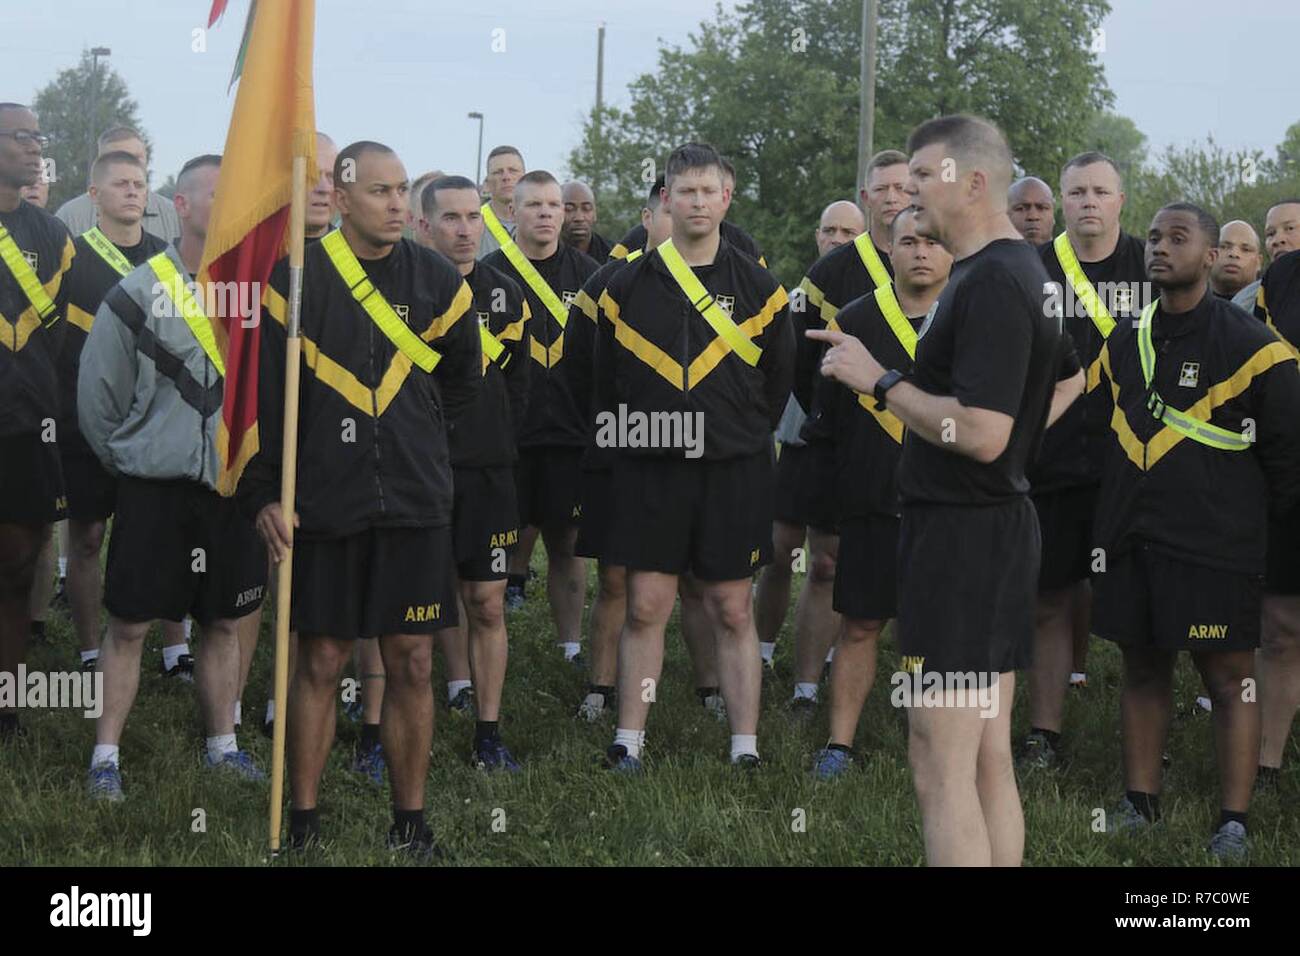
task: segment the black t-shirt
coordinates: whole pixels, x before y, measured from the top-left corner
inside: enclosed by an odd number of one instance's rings
[[[1262,279],[1254,310],[1256,317],[1266,322],[1293,348],[1300,348],[1300,250],[1295,250],[1278,257],[1267,269]]]
[[[899,494],[903,504],[993,505],[1025,495],[1030,487],[1024,469],[1036,452],[1045,424],[1056,380],[1072,376],[1080,368],[1071,343],[1063,335],[1060,315],[1045,302],[1046,271],[1035,249],[1023,240],[999,239],[954,264],[950,279],[918,341],[913,383],[930,394],[956,397],[963,406],[989,409],[1013,416],[1014,422],[1007,447],[995,461],[985,464],[958,452],[926,441],[909,431],[905,437],[898,477]]]

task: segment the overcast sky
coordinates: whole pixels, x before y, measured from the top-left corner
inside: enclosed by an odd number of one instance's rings
[[[713,7],[709,0],[318,0],[315,84],[318,125],[342,144],[362,137],[383,140],[400,152],[411,175],[433,167],[473,175],[478,124],[465,116],[471,109],[485,113],[484,151],[503,141],[521,147],[530,168],[548,168],[561,175],[595,95],[596,25],[607,22],[605,99],[625,103],[627,81],[656,66],[657,38],[680,43]],[[1133,119],[1155,147],[1203,138],[1210,132],[1225,147],[1272,150],[1289,124],[1300,119],[1300,95],[1294,82],[1300,4],[1292,0],[1113,0],[1101,57],[1119,111]],[[233,100],[226,90],[248,3],[232,0],[225,19],[208,34],[206,53],[192,52],[191,30],[205,23],[210,0],[0,0],[0,100],[26,101],[61,68],[74,65],[81,50],[98,44],[112,49],[111,64],[126,80],[155,146],[153,182],[159,184],[191,155],[221,150]],[[492,52],[495,30],[503,41],[505,52]]]

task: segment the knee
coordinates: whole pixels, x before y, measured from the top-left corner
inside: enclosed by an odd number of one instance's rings
[[[1300,650],[1300,615],[1291,608],[1272,600],[1265,600],[1263,606],[1260,650],[1266,658],[1275,659]]]
[[[1248,667],[1229,668],[1202,675],[1209,696],[1215,709],[1225,709],[1242,700],[1246,680],[1253,679],[1252,669]]]
[[[873,644],[879,636],[881,628],[881,622],[868,620],[855,620],[845,619],[843,629],[840,636],[840,642],[845,643],[859,645],[869,642]]]
[[[599,594],[602,599],[608,601],[622,601],[626,599],[626,571],[622,568],[607,568],[602,570],[599,576]]]
[[[719,628],[718,638],[724,638],[728,636],[745,635],[752,625],[752,615],[750,601],[746,600],[726,600],[718,602],[715,606],[714,616]]]
[[[313,685],[332,687],[336,684],[351,655],[351,649],[345,642],[332,640],[327,638],[309,638],[300,641],[297,653],[297,674]]]
[[[476,630],[494,630],[504,622],[504,615],[502,601],[499,594],[476,592],[470,594],[465,601],[465,607],[470,626]]]
[[[83,559],[92,559],[97,560],[103,545],[106,525],[102,521],[77,525],[77,533],[69,535],[70,543],[74,556]]]
[[[422,638],[418,643],[412,642],[403,646],[396,655],[389,655],[387,663],[387,678],[390,686],[395,682],[410,688],[424,687],[429,690],[432,671],[432,642]]]
[[[642,630],[660,625],[666,617],[662,601],[653,596],[638,595],[628,597],[627,601],[626,622],[629,629]]]
[[[831,552],[818,550],[813,553],[809,571],[809,575],[815,584],[824,585],[833,584],[835,575],[836,563],[836,555]]]
[[[1129,690],[1147,693],[1168,693],[1172,687],[1172,669],[1166,660],[1134,655],[1126,655],[1124,661],[1124,687]]]
[[[110,622],[108,633],[115,642],[126,645],[142,643],[149,629],[149,622],[129,622],[114,618]]]

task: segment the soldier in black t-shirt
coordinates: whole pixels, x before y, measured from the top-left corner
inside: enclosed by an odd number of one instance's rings
[[[955,257],[951,278],[919,334],[914,375],[884,369],[858,340],[833,332],[807,333],[831,343],[821,370],[886,408],[908,428],[897,477],[902,509],[898,573],[898,640],[904,668],[893,676],[893,701],[909,706],[909,755],[922,816],[928,862],[934,865],[1018,865],[1023,855],[1023,818],[1011,765],[1010,716],[1016,668],[1025,665],[1032,643],[1039,551],[1038,529],[1025,472],[1046,427],[1083,391],[1084,377],[1044,291],[1048,279],[1035,250],[1021,239],[1006,214],[1006,193],[1012,176],[1011,152],[999,129],[971,116],[948,116],[925,122],[910,135],[910,192],[919,234],[938,238]]]

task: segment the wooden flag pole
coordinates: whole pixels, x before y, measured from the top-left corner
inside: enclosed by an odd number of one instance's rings
[[[307,190],[306,156],[295,155],[293,159],[293,187],[289,229],[289,295],[286,328],[287,332],[280,506],[283,519],[292,539],[294,532],[297,457],[301,337],[300,332],[301,287],[305,238],[305,210]],[[275,856],[279,850],[282,819],[286,732],[285,724],[288,707],[288,670],[293,553],[292,548],[278,566],[274,682],[274,699],[277,703],[273,723],[273,745],[269,834],[271,855]]]

